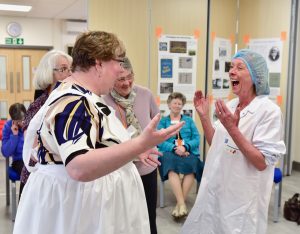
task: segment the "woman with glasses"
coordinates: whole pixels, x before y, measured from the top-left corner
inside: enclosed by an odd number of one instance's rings
[[[51,50],[44,55],[40,61],[34,75],[33,84],[36,90],[41,90],[44,92],[32,103],[31,103],[25,116],[23,127],[23,131],[26,133],[27,128],[31,120],[37,112],[43,105],[47,99],[57,81],[61,81],[71,75],[70,69],[72,62],[72,57],[64,52],[57,50]],[[20,190],[19,197],[21,197],[22,192],[30,173],[24,165],[22,170],[20,184]],[[31,159],[29,164],[33,166],[36,162],[36,160]]]
[[[61,234],[85,233],[98,234],[139,234],[150,233],[150,230],[143,186],[136,168],[131,161],[138,156],[143,160],[154,165],[159,162],[151,156],[152,153],[159,154],[151,148],[177,132],[183,124],[179,124],[157,132],[156,127],[159,121],[159,115],[155,116],[140,136],[130,140],[130,136],[121,123],[115,116],[111,108],[106,105],[101,96],[109,93],[113,86],[115,81],[125,69],[115,59],[123,59],[125,55],[125,50],[120,40],[113,34],[100,31],[91,31],[80,34],[75,43],[72,53],[73,60],[72,67],[72,75],[56,86],[41,109],[34,117],[28,127],[24,145],[24,160],[30,157],[33,151],[37,151],[38,163],[36,169],[30,176],[21,197],[14,227],[14,234],[24,233],[39,234]],[[37,135],[39,146],[35,147],[33,138]]]
[[[116,81],[113,89],[110,94],[105,96],[104,99],[106,103],[115,109],[115,113],[117,117],[130,134],[132,138],[139,136],[143,130],[155,115],[159,113],[159,109],[156,104],[155,100],[150,90],[141,86],[134,84],[134,74],[132,66],[129,59],[126,56],[123,64],[124,70],[120,76]],[[143,160],[135,159],[134,162],[141,176],[144,188],[147,203],[151,232],[151,234],[157,234],[156,219],[157,188],[157,174],[156,165],[150,165]]]

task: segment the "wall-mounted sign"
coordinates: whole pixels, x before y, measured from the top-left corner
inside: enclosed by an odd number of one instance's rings
[[[24,38],[18,38],[6,37],[5,40],[5,44],[10,45],[23,45],[24,43]]]

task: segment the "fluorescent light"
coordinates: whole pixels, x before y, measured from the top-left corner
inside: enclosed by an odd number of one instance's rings
[[[0,10],[7,11],[14,11],[29,12],[31,10],[32,6],[20,5],[4,4],[0,4]]]

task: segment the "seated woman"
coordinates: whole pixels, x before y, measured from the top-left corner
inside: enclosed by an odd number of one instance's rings
[[[3,134],[1,151],[4,157],[12,157],[12,162],[11,167],[20,175],[22,170],[23,164],[22,154],[23,150],[24,138],[24,134],[22,129],[24,117],[26,112],[26,109],[24,105],[19,103],[14,103],[16,104],[11,105],[9,109],[9,114],[11,119],[6,122],[3,129]]]
[[[161,164],[159,170],[162,181],[169,179],[172,189],[177,201],[177,203],[171,215],[176,218],[183,217],[188,213],[185,201],[192,186],[195,178],[200,182],[203,169],[203,164],[199,158],[199,154],[200,136],[193,120],[193,119],[185,115],[181,115],[181,112],[186,101],[185,95],[175,92],[170,94],[167,101],[170,111],[170,115],[161,119],[157,129],[165,128],[180,121],[185,121],[184,125],[176,136],[170,138],[164,142],[158,145],[160,151],[163,152],[163,157],[159,157]],[[182,183],[179,174],[183,174],[184,175]]]

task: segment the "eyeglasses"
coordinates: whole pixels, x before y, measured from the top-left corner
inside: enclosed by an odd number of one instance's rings
[[[112,58],[113,61],[115,61],[119,62],[119,64],[123,69],[124,67],[124,60],[122,59]]]
[[[117,79],[118,82],[133,81],[134,77],[133,74],[129,74],[129,75],[125,77],[121,77]]]
[[[69,73],[70,72],[70,68],[66,67],[63,67],[59,68],[55,68],[52,70],[62,73],[67,73],[65,72]]]

